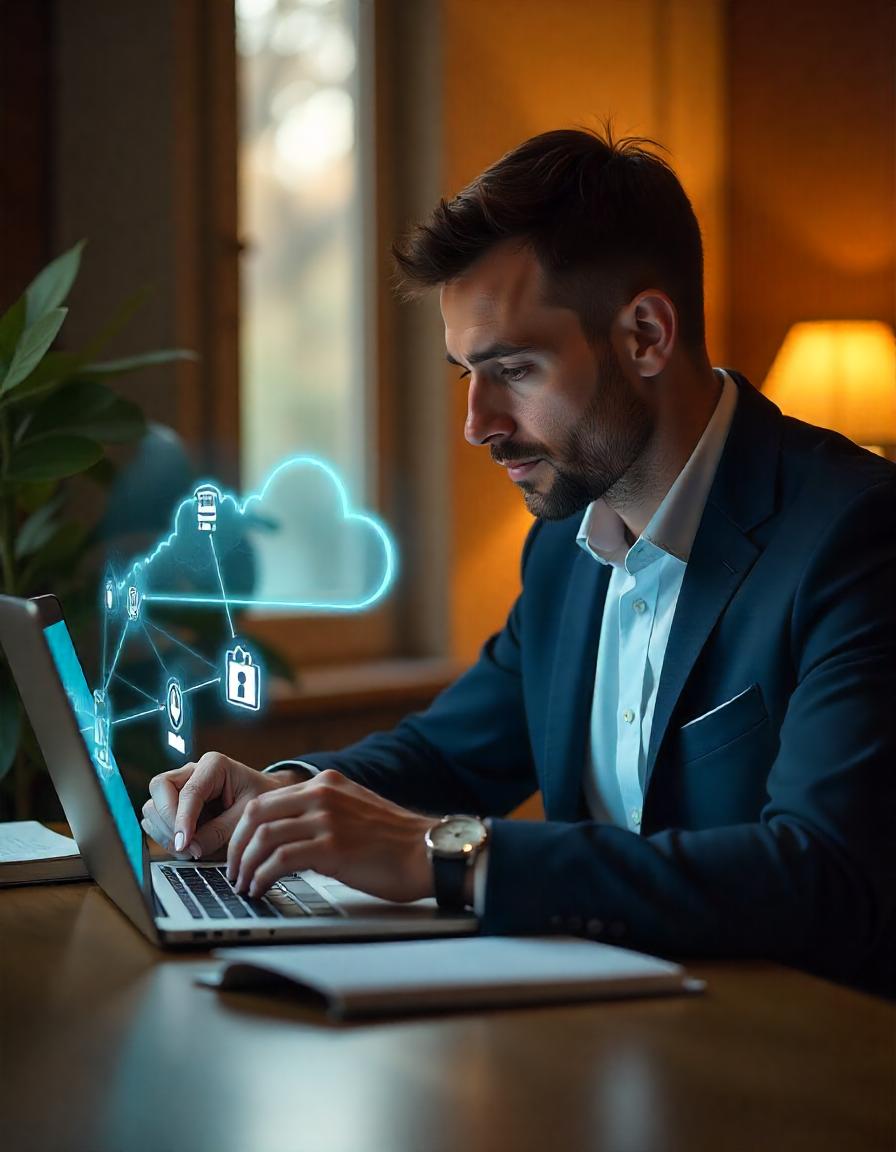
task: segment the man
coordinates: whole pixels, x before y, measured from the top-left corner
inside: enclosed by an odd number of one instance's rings
[[[199,857],[227,850],[228,870],[241,889],[256,895],[286,871],[309,867],[386,898],[406,901],[436,893],[442,905],[473,904],[487,933],[571,931],[664,954],[765,956],[879,986],[893,960],[896,731],[896,467],[831,432],[784,417],[741,376],[711,367],[704,343],[701,240],[691,206],[670,168],[639,141],[614,142],[580,130],[535,136],[496,163],[394,249],[409,293],[440,287],[448,358],[470,382],[465,436],[503,466],[537,519],[522,553],[523,590],[501,632],[487,641],[477,663],[424,712],[344,750],[272,766],[264,775],[216,753],[152,780],[143,826],[172,850]],[[548,820],[538,823],[501,819],[540,787]],[[477,818],[434,825],[433,815],[457,812],[492,818],[485,828]],[[223,813],[199,824],[204,805],[223,803]]]

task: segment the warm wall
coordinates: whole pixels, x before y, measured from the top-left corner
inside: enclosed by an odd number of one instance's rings
[[[760,386],[790,325],[799,320],[828,318],[893,320],[896,309],[896,7],[891,0],[805,0],[784,4],[771,0],[737,0],[731,5],[728,56],[730,107],[730,361]]]
[[[561,3],[528,0],[442,0],[444,76],[444,191],[450,196],[504,152],[531,135],[557,126],[596,126],[610,114],[617,134],[647,134],[665,144],[701,219],[707,253],[707,307],[710,350],[722,357],[723,297],[720,287],[723,253],[722,31],[723,5],[715,0],[565,0]],[[518,587],[519,550],[531,521],[516,490],[483,450],[467,446],[461,434],[466,403],[464,385],[453,382],[451,475],[453,518],[451,653],[460,660],[472,660],[486,635],[501,625]]]

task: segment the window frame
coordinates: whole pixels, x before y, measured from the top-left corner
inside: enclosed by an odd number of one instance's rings
[[[361,0],[359,7],[359,92],[362,193],[359,199],[360,225],[366,238],[362,248],[363,318],[356,326],[366,367],[363,402],[365,423],[372,431],[365,456],[366,505],[388,525],[398,548],[398,575],[383,603],[365,613],[253,614],[243,619],[243,631],[275,645],[297,666],[444,656],[448,650],[448,520],[446,422],[447,399],[439,353],[443,337],[435,298],[409,316],[392,291],[391,241],[409,220],[426,211],[438,197],[441,171],[439,16],[437,0],[407,6],[400,0]],[[239,261],[247,242],[239,235],[237,194],[238,130],[236,27],[234,5],[209,4],[193,10],[208,35],[191,39],[199,54],[204,40],[206,61],[198,71],[202,91],[197,105],[209,132],[200,156],[199,205],[210,209],[199,245],[205,258],[202,278],[208,350],[214,347],[215,371],[203,373],[207,383],[184,414],[188,440],[206,437],[209,465],[221,480],[239,487]],[[208,442],[208,404],[215,411],[214,432],[218,442],[229,445],[224,459]],[[415,373],[425,346],[430,371]],[[417,100],[416,83],[425,85],[425,99]],[[222,178],[232,193],[218,198]],[[222,275],[221,260],[230,264]]]

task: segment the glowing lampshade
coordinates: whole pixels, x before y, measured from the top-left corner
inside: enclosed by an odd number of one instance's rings
[[[896,340],[891,326],[877,321],[816,321],[793,324],[776,356],[762,392],[789,415],[812,424],[836,430],[855,442],[875,449],[896,446]]]

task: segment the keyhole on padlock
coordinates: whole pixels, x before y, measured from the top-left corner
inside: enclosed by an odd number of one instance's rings
[[[241,671],[237,675],[238,686],[237,695],[240,699],[245,698],[245,693],[246,673]]]

